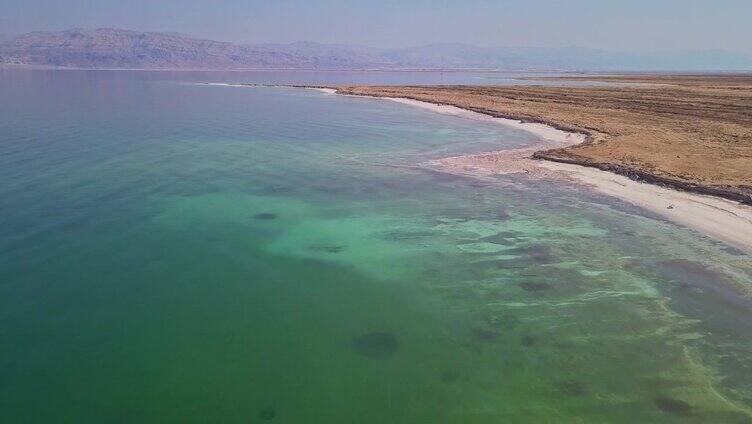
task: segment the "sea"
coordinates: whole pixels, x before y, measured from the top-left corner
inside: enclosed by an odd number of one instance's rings
[[[504,73],[442,72],[191,72],[97,71],[0,69],[0,423],[642,423],[750,423],[752,415],[752,256],[621,201],[566,182],[536,181],[521,175],[474,177],[449,174],[431,164],[438,158],[533,145],[535,135],[493,123],[446,115],[385,100],[340,96],[299,88],[234,86],[238,84],[511,84],[532,82]]]

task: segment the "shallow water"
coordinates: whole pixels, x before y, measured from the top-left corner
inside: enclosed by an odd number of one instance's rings
[[[386,101],[341,97],[305,90],[203,86],[169,74],[16,72],[0,74],[0,389],[1,422],[252,422],[321,423],[652,422],[750,422],[752,399],[752,302],[737,294],[751,288],[752,258],[618,201],[577,188],[511,176],[486,180],[455,177],[424,166],[432,158],[532,144],[532,135],[496,125],[446,116]]]

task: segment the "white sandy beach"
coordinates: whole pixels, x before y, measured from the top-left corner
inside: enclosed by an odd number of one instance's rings
[[[384,99],[412,106],[426,109],[441,113],[477,120],[499,123],[506,126],[533,133],[539,137],[542,142],[559,147],[581,143],[585,141],[585,136],[582,134],[572,133],[560,130],[544,124],[534,123],[524,123],[516,120],[494,117],[476,112],[463,109],[449,105],[440,105],[409,99],[388,97]]]
[[[336,89],[326,88],[310,88],[312,89],[327,94],[336,94],[337,90]]]
[[[541,167],[556,171],[564,172],[578,181],[586,184],[601,193],[623,199],[635,205],[660,215],[676,223],[696,230],[718,240],[745,251],[752,252],[752,207],[722,198],[675,190],[651,184],[634,181],[624,176],[589,167],[545,161],[537,161]]]

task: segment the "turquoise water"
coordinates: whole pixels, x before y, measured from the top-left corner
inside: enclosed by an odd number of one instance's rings
[[[308,90],[203,86],[199,75],[86,72],[5,72],[0,79],[0,422],[496,423],[501,422],[752,422],[752,301],[742,295],[752,284],[752,258],[618,201],[576,187],[537,182],[514,176],[477,180],[440,173],[425,164],[432,158],[525,145],[536,141],[528,134],[496,125],[436,114],[387,101],[331,96]]]

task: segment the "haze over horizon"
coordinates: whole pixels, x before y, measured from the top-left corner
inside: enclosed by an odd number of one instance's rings
[[[86,0],[5,0],[0,8],[0,32],[17,34],[33,31],[54,31],[75,28],[115,27],[144,31],[176,32],[196,37],[240,43],[287,43],[299,41],[364,45],[378,47],[402,47],[438,43],[462,43],[483,46],[559,47],[575,46],[615,51],[698,50],[724,50],[752,53],[752,27],[748,23],[752,10],[752,2],[740,0],[711,1],[707,0],[671,0],[656,2],[641,0],[626,2],[579,0],[568,2],[553,0],[505,0],[501,1],[471,0],[458,4],[446,1],[417,0],[407,4],[397,1],[344,0],[282,1],[274,2],[227,0],[211,2],[200,0],[151,2],[140,0],[124,3],[106,0],[93,3]]]

